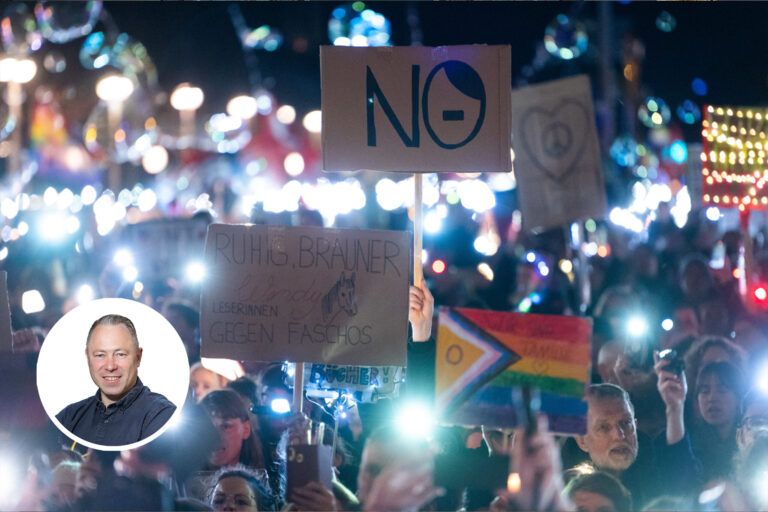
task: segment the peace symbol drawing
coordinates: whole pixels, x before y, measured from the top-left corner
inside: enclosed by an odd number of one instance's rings
[[[518,130],[523,148],[530,157],[534,165],[548,178],[557,183],[563,183],[577,167],[584,153],[592,129],[587,108],[577,98],[565,98],[551,110],[538,106],[534,106],[524,111],[521,117]]]

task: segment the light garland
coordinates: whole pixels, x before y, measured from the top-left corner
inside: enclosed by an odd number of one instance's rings
[[[719,206],[738,207],[742,212],[746,209],[768,209],[768,160],[765,155],[768,150],[768,141],[765,136],[768,131],[768,112],[755,107],[711,106],[705,108],[705,118],[702,122],[702,136],[703,150],[701,154],[703,185],[703,201],[706,206]]]

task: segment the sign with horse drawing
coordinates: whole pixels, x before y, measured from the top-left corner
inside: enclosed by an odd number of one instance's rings
[[[411,241],[409,232],[270,226],[212,224],[208,230],[205,251],[207,277],[201,296],[202,356],[242,360],[308,362],[343,365],[405,366],[406,361],[409,274],[411,261]]]

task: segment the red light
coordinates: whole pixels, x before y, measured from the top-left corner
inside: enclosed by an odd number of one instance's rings
[[[432,269],[436,274],[440,274],[444,272],[446,268],[446,266],[445,262],[439,259],[436,259],[432,264]]]
[[[742,274],[742,272],[740,268],[734,268],[732,274],[735,279],[740,279]]]
[[[761,301],[765,300],[768,296],[768,293],[765,288],[761,286],[762,287],[759,287],[754,290],[754,294],[757,299]]]

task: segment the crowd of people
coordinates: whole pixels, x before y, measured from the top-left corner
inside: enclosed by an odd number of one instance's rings
[[[342,416],[332,414],[311,397],[304,397],[303,412],[278,412],[269,406],[277,399],[293,400],[292,379],[283,363],[232,362],[236,371],[228,372],[200,361],[199,314],[193,303],[168,295],[153,304],[175,328],[184,343],[190,363],[190,389],[179,420],[154,441],[134,449],[115,452],[86,449],[60,433],[46,417],[35,391],[35,361],[48,325],[21,314],[14,317],[14,354],[2,354],[0,377],[0,508],[20,510],[539,510],[752,510],[768,508],[768,386],[761,388],[762,364],[768,351],[765,317],[758,300],[740,293],[733,269],[737,268],[742,242],[740,231],[721,233],[703,217],[680,229],[659,219],[639,244],[614,227],[608,230],[611,252],[606,258],[592,258],[590,272],[592,296],[586,312],[593,320],[592,381],[585,390],[588,426],[582,435],[567,437],[548,433],[546,416],[539,416],[530,428],[504,431],[476,427],[436,426],[428,436],[405,437],[393,422],[399,406],[407,400],[428,403],[434,384],[435,304],[517,311],[522,300],[535,292],[541,299],[530,304],[530,313],[578,314],[580,284],[552,263],[552,273],[544,276],[525,255],[530,250],[553,263],[564,255],[556,234],[522,237],[502,247],[492,264],[499,278],[492,282],[463,280],[461,272],[428,276],[427,283],[410,288],[407,378],[398,397],[354,405]],[[509,478],[501,488],[444,487],[434,479],[436,455],[489,457],[509,456]],[[331,486],[315,481],[292,487],[287,478],[287,452],[297,439],[306,443],[307,432],[320,422],[329,426],[316,442],[333,446]],[[763,237],[754,238],[755,276],[760,278]],[[714,266],[711,260],[716,243],[725,248],[725,258]],[[629,324],[642,318],[643,328]]]

